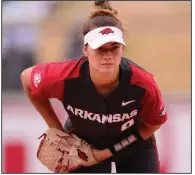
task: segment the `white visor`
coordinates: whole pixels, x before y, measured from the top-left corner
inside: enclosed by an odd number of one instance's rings
[[[89,45],[92,49],[96,49],[105,44],[109,42],[116,42],[121,44],[125,46],[127,46],[126,45],[123,39],[123,34],[121,30],[115,27],[105,26],[107,27],[100,27],[93,30],[87,33],[84,37],[84,45],[89,44]]]

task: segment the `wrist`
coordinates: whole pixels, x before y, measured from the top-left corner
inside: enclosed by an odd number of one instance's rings
[[[112,154],[110,150],[108,149],[101,150],[93,149],[94,158],[95,158],[97,162],[100,162],[106,159],[107,159],[112,156]]]
[[[144,139],[140,136],[139,132],[135,126],[134,125],[133,131],[130,132],[132,133],[127,132],[123,134],[120,138],[120,140],[113,145],[109,147],[110,152],[113,154],[114,154],[132,144],[138,140],[142,140]]]
[[[48,127],[50,128],[54,128],[59,130],[64,131],[64,130],[61,124],[57,122],[58,123],[53,123],[55,122],[52,123],[48,123]]]

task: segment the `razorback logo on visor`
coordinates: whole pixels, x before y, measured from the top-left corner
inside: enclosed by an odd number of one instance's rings
[[[106,34],[113,33],[115,32],[113,30],[109,28],[106,28],[104,29],[98,33],[101,33],[102,35]]]

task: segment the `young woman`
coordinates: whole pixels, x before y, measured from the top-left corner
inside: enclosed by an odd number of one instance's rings
[[[83,26],[84,43],[83,50],[84,56],[70,61],[55,62],[42,64],[24,70],[21,76],[22,83],[25,91],[30,100],[50,128],[55,128],[65,131],[58,119],[49,101],[49,98],[58,98],[62,103],[69,116],[69,122],[74,133],[78,136],[94,146],[95,150],[95,157],[102,162],[98,164],[90,167],[84,167],[77,169],[74,173],[111,173],[111,162],[114,161],[116,165],[116,169],[118,173],[156,173],[159,171],[157,150],[153,133],[167,120],[167,116],[160,92],[152,75],[132,62],[128,59],[122,57],[123,52],[126,45],[123,38],[123,28],[121,23],[117,16],[117,11],[113,10],[107,1],[97,1],[95,4],[95,9],[90,13],[88,21]]]

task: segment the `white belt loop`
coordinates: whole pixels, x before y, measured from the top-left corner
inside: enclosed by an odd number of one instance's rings
[[[115,162],[111,162],[111,173],[117,173],[116,168],[116,163]]]

